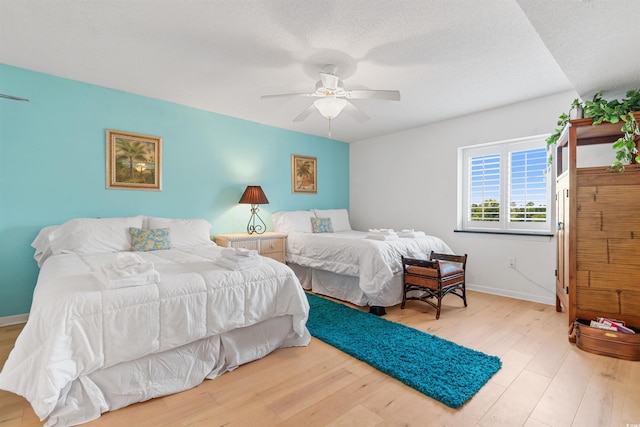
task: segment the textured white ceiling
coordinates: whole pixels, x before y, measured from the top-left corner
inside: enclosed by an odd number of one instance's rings
[[[260,99],[261,95],[288,92],[312,92],[321,67],[329,63],[338,65],[338,73],[348,89],[389,89],[401,91],[402,101],[358,100],[352,101],[371,118],[363,124],[344,114],[333,120],[333,138],[351,142],[453,117],[573,89],[590,96],[596,91],[640,88],[639,28],[640,0],[382,0],[364,1],[342,0],[305,1],[293,0],[134,0],[0,0],[0,62],[12,65],[309,134],[328,136],[328,122],[316,112],[299,124],[291,121],[312,102],[312,98]],[[30,98],[47,95],[28,94]]]

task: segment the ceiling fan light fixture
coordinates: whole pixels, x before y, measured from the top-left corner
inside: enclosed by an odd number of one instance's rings
[[[323,97],[315,100],[313,104],[315,107],[324,118],[331,120],[338,116],[346,106],[347,102],[345,99],[332,97]]]

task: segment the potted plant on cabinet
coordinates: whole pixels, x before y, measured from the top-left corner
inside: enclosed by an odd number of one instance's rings
[[[604,122],[615,123],[622,123],[621,129],[623,136],[613,142],[613,148],[616,152],[616,159],[608,169],[612,171],[623,172],[626,164],[640,163],[640,156],[637,146],[637,142],[640,138],[640,126],[633,113],[640,111],[640,89],[627,91],[625,100],[607,100],[603,98],[601,92],[596,93],[591,101],[586,101],[583,106],[577,98],[572,102],[572,109],[583,108],[583,114],[585,118],[592,118],[594,126]],[[559,117],[555,131],[546,141],[549,154],[548,161],[549,166],[552,161],[551,147],[556,144],[564,128],[570,120],[575,119],[563,112]]]
[[[634,112],[640,111],[640,90],[631,90],[626,93],[627,98],[620,101],[615,99],[610,101],[603,99],[600,92],[595,94],[593,100],[585,102],[585,116],[593,119],[593,125],[597,125],[603,122],[616,123],[622,122],[621,130],[624,135],[613,143],[613,147],[616,151],[616,159],[613,163],[610,168],[613,171],[623,172],[626,164],[636,163],[640,162],[636,141],[640,135],[640,127],[635,117]]]
[[[569,119],[572,120],[579,119],[584,117],[584,107],[583,103],[578,99],[580,98],[576,98],[572,103],[569,115]]]

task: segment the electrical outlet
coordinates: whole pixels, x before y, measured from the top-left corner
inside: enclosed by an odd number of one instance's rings
[[[514,257],[509,257],[507,258],[508,262],[508,266],[511,268],[515,268],[516,266],[516,258]]]

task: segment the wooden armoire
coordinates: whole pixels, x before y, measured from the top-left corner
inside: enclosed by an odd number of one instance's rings
[[[626,165],[624,173],[610,172],[607,166],[587,167],[577,167],[581,147],[594,144],[606,144],[610,147],[622,135],[621,124],[604,123],[593,127],[591,119],[578,119],[569,122],[558,142],[556,153],[557,171],[556,193],[557,205],[557,242],[556,307],[559,312],[564,307],[568,313],[569,324],[578,319],[589,321],[599,317],[604,317],[623,320],[630,326],[640,329],[640,164]],[[640,122],[640,112],[635,112],[635,117]]]

